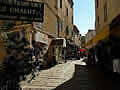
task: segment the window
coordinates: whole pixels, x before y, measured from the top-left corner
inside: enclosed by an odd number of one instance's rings
[[[74,36],[74,33],[72,31],[72,36]]]
[[[58,0],[55,0],[55,7],[57,10],[58,4]]]
[[[98,19],[98,26],[99,24],[99,15],[97,19]]]
[[[68,17],[68,8],[66,8],[66,14]]]
[[[100,1],[96,0],[96,6],[98,9],[99,2]]]
[[[63,26],[63,22],[61,20],[60,25],[60,30],[62,33]]]
[[[66,35],[69,35],[69,26],[67,24],[66,31]]]
[[[62,0],[60,0],[60,8],[62,8]]]
[[[52,54],[55,55],[55,48],[53,46],[52,50]]]
[[[96,20],[95,22],[95,29],[96,27]]]
[[[104,8],[104,22],[107,21],[107,3],[105,3]]]
[[[70,7],[73,8],[73,4],[72,3]]]
[[[72,17],[72,25],[73,23],[73,15]]]
[[[58,23],[56,18],[56,33],[57,31],[58,27]]]
[[[64,55],[64,49],[62,49],[62,55]]]

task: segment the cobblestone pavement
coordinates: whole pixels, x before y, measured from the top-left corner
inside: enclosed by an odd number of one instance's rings
[[[91,90],[87,87],[89,87],[88,84],[89,86],[88,74],[88,70],[86,66],[84,65],[86,64],[82,64],[84,63],[79,60],[76,60],[71,62],[74,64],[74,73],[71,79],[70,79],[64,83],[63,83],[54,89],[55,90]]]
[[[24,90],[119,90],[113,88],[112,81],[109,79],[105,77],[104,72],[99,69],[98,67],[94,66],[87,66],[80,60],[69,60],[67,63],[63,64],[59,64],[47,70],[45,70],[41,71],[39,75],[34,80],[33,79],[31,83],[21,82],[21,86],[23,89]]]
[[[99,67],[95,66],[86,66],[85,63],[84,63],[80,60],[76,60],[71,62],[73,63],[75,68],[74,69],[74,73],[71,79],[70,79],[64,83],[63,83],[54,89],[55,90],[119,90],[114,88],[112,84],[113,84],[110,79],[106,78],[104,72],[102,71],[101,70]]]
[[[42,70],[36,78],[29,83],[27,81],[29,80],[24,81],[23,80],[20,84],[23,90],[50,90],[55,88],[61,84],[65,82],[71,78],[72,78],[72,74],[74,73],[74,64],[71,63],[73,62],[68,61],[68,62],[63,64],[59,64],[51,68],[46,70]],[[29,78],[29,77],[30,76],[26,77]]]

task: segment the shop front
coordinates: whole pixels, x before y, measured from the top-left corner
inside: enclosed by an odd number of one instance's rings
[[[66,52],[67,54],[66,59],[77,58],[77,53],[79,46],[78,46],[71,40],[67,40],[67,46],[66,44],[67,48],[66,46]]]
[[[53,55],[52,55],[54,59],[55,59],[57,63],[62,63],[66,62],[66,58],[65,60],[66,54],[66,42],[65,38],[55,38],[57,39],[53,39],[51,44],[52,44]]]

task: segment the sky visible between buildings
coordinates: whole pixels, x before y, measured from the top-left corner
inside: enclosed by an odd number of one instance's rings
[[[77,26],[80,31],[80,32],[83,36],[87,33],[88,29],[94,29],[95,27],[95,4],[94,6],[95,2],[94,0],[73,0],[74,2],[74,24],[77,25]]]

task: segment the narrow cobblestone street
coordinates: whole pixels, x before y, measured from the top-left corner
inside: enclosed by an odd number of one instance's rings
[[[120,52],[119,54],[120,48],[120,0],[0,0],[0,90],[120,90]]]
[[[56,66],[46,70],[41,71],[37,77],[29,83],[28,84],[26,79],[26,81],[23,81],[20,83],[22,88],[24,89],[22,90],[30,90],[28,89],[36,90],[34,89],[38,88],[42,90],[50,90],[56,88],[58,86],[71,78],[72,78],[72,74],[74,73],[74,64],[70,63],[72,62],[68,62],[64,64],[62,64],[56,65]],[[29,76],[28,77],[29,79]]]
[[[39,75],[33,80],[29,83],[25,82],[21,82],[21,86],[23,89],[24,90],[111,90],[110,83],[106,82],[101,72],[97,71],[92,67],[89,67],[89,68],[85,66],[81,65],[80,66],[81,62],[80,60],[75,60],[73,61],[71,60],[66,63],[64,64],[59,64],[54,67],[51,68],[46,70],[41,71]]]
[[[98,66],[84,66],[82,61],[82,63],[81,64],[80,60],[76,60],[76,61],[71,62],[75,64],[74,65],[75,70],[74,68],[75,71],[72,78],[66,82],[57,87],[55,90],[117,90],[114,88],[118,88],[114,86],[112,82],[112,79],[110,78],[106,78],[104,72],[102,71],[101,70]]]
[[[115,88],[113,82],[112,84],[112,79],[108,78],[106,78],[104,73],[98,68],[100,67],[94,66],[86,66],[82,63],[85,63],[80,61],[80,60],[69,60],[67,63],[63,64],[59,64],[49,69],[41,71],[39,75],[33,80],[32,79],[31,83],[27,83],[27,81],[25,82],[21,82],[21,86],[23,89],[24,90],[114,90]]]

